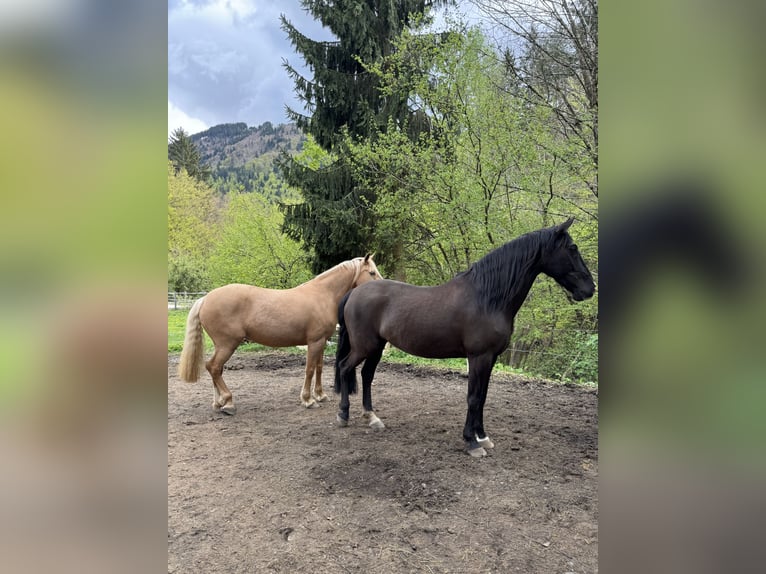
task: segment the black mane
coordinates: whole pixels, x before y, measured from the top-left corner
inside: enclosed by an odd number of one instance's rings
[[[466,271],[458,274],[472,283],[476,289],[479,303],[488,313],[506,308],[519,292],[525,290],[525,285],[533,273],[532,269],[539,260],[545,249],[551,246],[555,238],[554,228],[550,227],[525,234],[492,251],[476,262]]]

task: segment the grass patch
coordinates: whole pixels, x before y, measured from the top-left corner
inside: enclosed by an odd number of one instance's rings
[[[467,372],[467,364],[465,359],[431,359],[414,356],[392,347],[382,358],[382,362],[416,365],[455,370]],[[188,310],[176,310],[168,309],[168,352],[176,353],[181,352],[185,333],[185,327]],[[501,363],[497,363],[492,371],[529,376],[535,376],[530,373]],[[238,351],[269,351],[273,348],[254,343],[247,343],[239,346]],[[214,350],[212,340],[203,332],[206,353],[210,353]],[[288,347],[280,350],[288,353],[304,355],[306,351],[297,347]],[[335,336],[325,351],[325,357],[334,356],[335,352]]]

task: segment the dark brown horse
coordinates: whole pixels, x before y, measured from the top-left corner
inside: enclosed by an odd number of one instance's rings
[[[469,366],[468,409],[463,435],[469,455],[486,456],[486,449],[494,446],[484,431],[483,410],[491,372],[499,354],[507,348],[513,328],[514,318],[539,274],[544,272],[566,289],[574,300],[580,301],[591,297],[595,290],[594,281],[568,231],[573,218],[562,224],[525,234],[493,251],[445,284],[432,287],[420,287],[389,280],[370,282],[354,290],[340,302],[338,314],[340,329],[336,361],[335,391],[341,393],[338,423],[346,427],[349,417],[349,392],[356,392],[356,366],[365,361],[362,371],[364,417],[372,428],[381,429],[385,427],[372,409],[371,384],[386,341],[412,355],[433,358],[467,357]]]

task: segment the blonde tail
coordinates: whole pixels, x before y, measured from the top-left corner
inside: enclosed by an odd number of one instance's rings
[[[179,377],[186,382],[197,382],[203,361],[204,349],[202,328],[199,316],[200,310],[204,300],[204,296],[195,302],[191,309],[187,318],[185,338],[180,360],[178,371]]]

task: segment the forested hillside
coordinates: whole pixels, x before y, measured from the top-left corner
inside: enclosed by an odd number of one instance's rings
[[[279,124],[275,126],[269,121],[257,126],[248,127],[246,123],[219,124],[189,137],[200,152],[201,162],[211,168],[213,187],[224,194],[238,188],[245,191],[263,190],[265,183],[276,170],[274,161],[281,150],[293,155],[301,150],[305,137],[294,124]],[[276,194],[281,192],[273,190]]]

